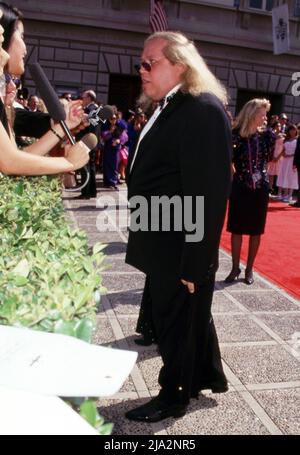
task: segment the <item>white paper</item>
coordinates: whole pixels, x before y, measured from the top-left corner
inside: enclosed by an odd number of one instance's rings
[[[65,403],[60,399],[56,397],[50,397],[4,388],[0,386],[0,435],[99,435],[95,429],[91,426]]]
[[[130,373],[137,358],[137,352],[96,346],[68,336],[56,334],[40,332],[27,329],[4,326],[0,326],[0,386],[32,392],[38,394],[66,397],[92,397],[111,396],[119,390]]]

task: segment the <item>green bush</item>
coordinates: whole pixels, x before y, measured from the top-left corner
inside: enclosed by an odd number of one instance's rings
[[[1,176],[0,181],[0,310],[0,324],[16,326],[69,335],[91,342],[96,320],[97,307],[100,302],[101,288],[101,273],[104,256],[102,252],[104,245],[96,244],[90,255],[86,234],[78,229],[71,229],[65,217],[65,213],[61,198],[61,186],[60,179],[56,177],[20,177],[16,178]],[[95,407],[94,402],[88,402],[84,407],[86,415],[89,408],[93,414]],[[99,418],[94,417],[100,432]],[[106,425],[104,432],[109,430]]]
[[[101,290],[100,267],[104,256],[101,251],[103,246],[98,244],[94,246],[93,255],[89,255],[87,239],[83,231],[71,229],[66,221],[61,196],[59,179],[47,177],[31,178],[15,178],[1,177],[0,182],[1,199],[0,204],[0,226],[1,230],[0,249],[0,322],[4,324],[30,327],[36,329],[76,336],[86,341],[90,341]]]

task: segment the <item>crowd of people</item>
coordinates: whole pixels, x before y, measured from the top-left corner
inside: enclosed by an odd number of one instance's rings
[[[96,125],[89,124],[76,135],[76,140],[80,140],[88,132],[94,133],[97,137],[98,142],[95,148],[91,151],[88,164],[90,179],[88,184],[82,191],[78,199],[88,199],[96,197],[97,193],[96,182],[96,173],[101,171],[103,175],[103,186],[118,191],[118,185],[125,181],[125,172],[129,157],[134,151],[140,133],[147,122],[147,116],[141,108],[131,109],[124,113],[116,106],[112,106],[113,115],[104,123],[100,122]],[[26,87],[21,88],[21,80],[6,74],[6,112],[13,106],[13,122],[10,122],[16,134],[16,142],[22,148],[26,147],[39,139],[44,131],[44,124],[51,122],[46,107],[42,100],[35,94],[30,95]],[[86,115],[90,116],[104,105],[98,101],[94,90],[90,89],[81,93],[78,97],[66,92],[60,96],[61,102],[66,105],[76,99],[82,100],[82,106]],[[30,118],[40,125],[28,131],[27,126],[30,112]],[[24,130],[28,133],[26,137],[18,134]],[[57,147],[50,153],[57,156]],[[65,179],[71,184],[75,185],[74,180]],[[84,171],[81,171],[81,176],[84,180]]]

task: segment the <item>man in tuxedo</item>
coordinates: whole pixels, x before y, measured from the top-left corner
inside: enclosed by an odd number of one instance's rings
[[[127,251],[126,262],[147,274],[147,289],[151,303],[151,312],[159,350],[163,363],[158,379],[161,389],[158,396],[141,406],[126,413],[128,420],[155,422],[171,416],[179,417],[185,414],[190,398],[197,398],[200,391],[207,388],[220,393],[228,390],[227,381],[223,371],[217,337],[211,312],[211,308],[216,271],[218,267],[218,249],[225,213],[230,184],[231,132],[228,118],[224,108],[226,101],[226,90],[209,70],[193,43],[180,33],[159,32],[152,35],[146,40],[141,60],[140,71],[144,99],[156,103],[157,108],[141,133],[135,152],[129,161],[127,174],[128,194],[131,211],[131,221]],[[162,205],[157,207],[157,198],[161,198]]]

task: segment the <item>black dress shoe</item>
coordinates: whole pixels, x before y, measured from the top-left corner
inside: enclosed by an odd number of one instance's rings
[[[125,415],[127,419],[135,421],[152,423],[153,422],[157,422],[169,417],[173,417],[178,418],[184,416],[186,412],[186,406],[179,404],[168,405],[159,399],[159,397],[155,397],[147,403],[132,410],[127,412]]]
[[[211,390],[213,394],[214,393],[224,393],[228,391],[229,389],[228,384],[226,383],[215,383],[211,382],[213,383],[202,384],[201,383],[197,392],[192,393],[192,398],[194,398],[198,399],[198,397],[199,393],[203,390]]]
[[[225,283],[231,283],[235,281],[239,276],[241,272],[241,269],[239,268],[237,269],[232,269],[232,270],[229,275],[224,279]]]
[[[252,285],[254,281],[253,274],[252,270],[249,271],[245,270],[245,277],[244,282],[248,285]]]
[[[82,194],[78,196],[72,199],[76,200],[87,200],[91,198],[88,196],[82,195]]]
[[[156,340],[154,338],[150,337],[144,337],[142,338],[134,339],[134,341],[137,345],[144,346],[149,346],[154,343],[156,343]]]

